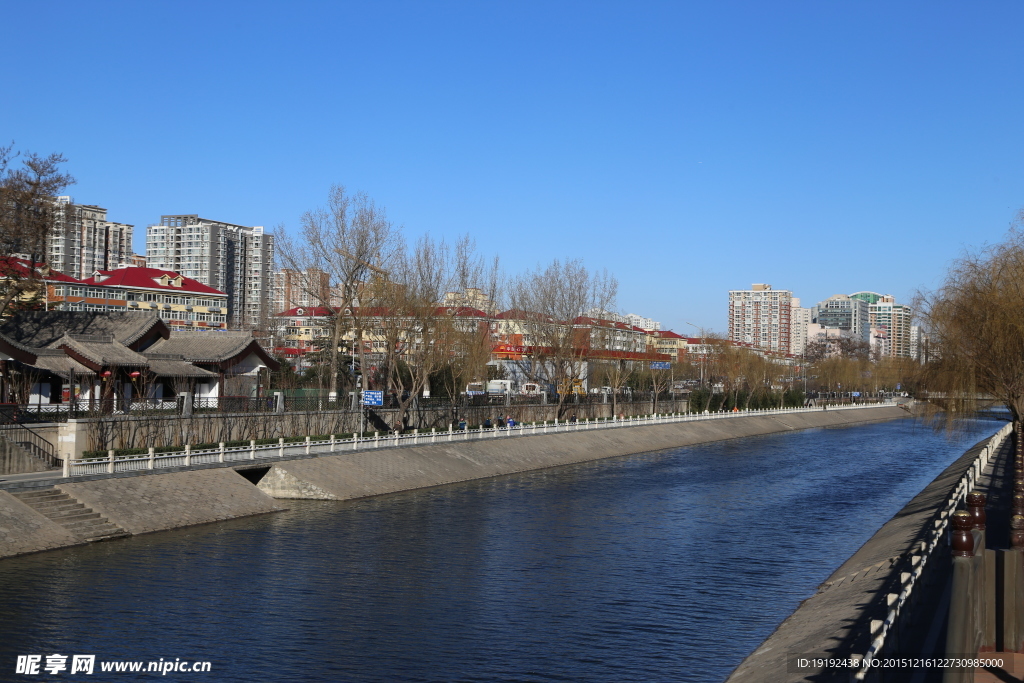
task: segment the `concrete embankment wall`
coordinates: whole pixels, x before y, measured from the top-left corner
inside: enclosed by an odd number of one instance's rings
[[[660,450],[721,440],[817,427],[835,426],[905,417],[909,414],[896,406],[869,409],[755,416],[718,420],[672,423],[631,428],[604,429],[512,438],[498,436],[493,439],[376,452],[372,451],[276,463],[259,482],[258,487],[275,498],[330,499],[343,500],[508,474],[643,452]]]
[[[284,508],[232,469],[224,468],[169,473],[147,476],[115,477],[72,483],[61,483],[54,487],[133,535],[165,530],[278,511]],[[0,558],[82,544],[82,539],[4,490],[0,490]]]
[[[874,637],[873,624],[881,624],[890,610],[889,597],[902,591],[904,572],[914,571],[912,558],[921,552],[920,543],[931,537],[934,521],[955,487],[988,442],[987,438],[965,452],[891,518],[802,603],[773,633],[732,672],[726,683],[799,683],[807,681],[852,681],[849,670],[815,668],[795,669],[791,657],[812,655],[839,661],[866,653]],[[901,657],[942,657],[945,644],[944,620],[949,600],[943,603],[942,594],[952,568],[948,548],[942,548],[934,553],[929,561],[929,571],[914,589],[914,600],[908,602],[900,616],[901,628],[894,626],[887,637]],[[912,669],[891,670],[885,680],[911,680]],[[1007,439],[996,456],[1005,460],[1012,451],[1012,441]]]
[[[7,492],[0,489],[0,558],[80,544],[83,543],[67,530],[29,507]]]
[[[232,469],[210,469],[130,478],[113,478],[58,485],[60,489],[132,534],[139,534],[277,511],[284,509]]]
[[[736,417],[725,419],[543,434],[369,451],[275,462],[257,487],[229,466],[166,473],[143,471],[76,481],[58,480],[55,487],[133,535],[282,510],[278,498],[345,499],[370,496],[606,458],[715,441],[817,427],[841,426],[906,417],[909,413],[895,407]],[[76,536],[0,489],[0,558],[81,543]]]
[[[252,412],[239,414],[219,413],[197,413],[190,416],[176,415],[121,415],[104,418],[73,419],[53,426],[55,435],[45,437],[57,446],[59,458],[81,458],[84,451],[145,447],[182,447],[187,444],[213,444],[225,441],[352,433],[363,428],[371,432],[378,428],[362,420],[362,411],[310,410],[281,413]],[[458,415],[472,425],[482,424],[485,420],[510,415],[520,423],[552,421],[559,415],[557,405],[494,405],[458,407]],[[574,413],[581,420],[613,417],[613,411],[627,417],[653,413],[651,401],[636,402],[566,404],[561,420]],[[408,427],[428,431],[433,427],[442,432],[457,421],[451,407],[428,407],[418,408],[410,412]],[[657,410],[662,413],[687,412],[687,400],[659,400]],[[377,415],[388,425],[395,425],[399,419],[395,409],[377,409]]]

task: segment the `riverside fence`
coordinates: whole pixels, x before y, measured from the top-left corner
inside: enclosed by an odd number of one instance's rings
[[[694,414],[683,413],[655,414],[643,416],[599,418],[585,418],[567,422],[557,420],[514,425],[458,429],[450,422],[445,431],[432,427],[429,432],[416,429],[411,433],[374,432],[373,436],[352,435],[348,438],[340,438],[336,435],[307,435],[296,440],[279,437],[277,443],[259,444],[252,438],[247,445],[228,446],[222,441],[215,447],[194,448],[188,443],[180,451],[157,453],[153,447],[146,454],[117,456],[112,448],[107,451],[106,457],[68,458],[64,460],[63,475],[69,477],[147,470],[176,469],[219,463],[235,463],[289,459],[337,453],[486,439],[499,439],[587,430],[624,428],[634,426],[731,419],[754,416],[818,412],[822,408],[779,408],[737,412]],[[879,407],[872,405],[833,406],[830,410],[847,411]]]
[[[901,634],[908,628],[905,617],[917,601],[919,592],[915,592],[915,587],[922,584],[937,559],[945,559],[944,553],[937,558],[937,553],[950,547],[948,533],[951,522],[958,521],[957,508],[964,502],[971,511],[970,519],[984,518],[985,497],[972,493],[983,471],[1012,433],[1013,425],[1007,424],[991,437],[962,476],[943,506],[938,510],[926,539],[919,542],[910,555],[910,571],[901,572],[898,592],[889,593],[886,597],[888,608],[885,619],[870,622],[870,645],[864,654],[851,658],[861,664],[851,679],[858,681],[877,681],[886,672],[871,665],[874,660],[882,659],[885,654],[898,651]],[[954,650],[958,653],[965,653],[969,650]],[[975,628],[975,621],[970,621],[971,627]],[[955,618],[951,612],[951,623]],[[976,630],[968,629],[973,635]]]

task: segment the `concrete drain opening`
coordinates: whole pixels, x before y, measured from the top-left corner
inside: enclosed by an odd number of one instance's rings
[[[239,469],[235,469],[236,472],[256,486],[270,469],[271,466],[267,465],[268,466],[262,466]]]

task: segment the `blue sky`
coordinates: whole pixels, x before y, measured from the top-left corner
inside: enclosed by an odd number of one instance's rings
[[[79,183],[69,191],[78,202],[106,206],[111,219],[136,225],[136,249],[143,253],[145,227],[166,213],[198,213],[205,217],[287,231],[337,183],[371,194],[411,236],[472,234],[484,254],[498,254],[512,273],[556,258],[582,258],[591,268],[611,270],[620,280],[619,309],[652,317],[681,332],[692,332],[685,322],[725,330],[727,291],[761,281],[792,290],[807,303],[868,288],[907,300],[917,288],[936,285],[949,262],[964,250],[1000,240],[1024,202],[1023,126],[1024,6],[1017,2],[375,2],[65,2],[7,3],[0,53],[6,66],[0,103],[0,139],[39,153],[62,151]]]

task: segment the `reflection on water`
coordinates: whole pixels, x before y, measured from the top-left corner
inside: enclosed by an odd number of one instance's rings
[[[167,674],[162,680],[253,681],[711,681],[721,680],[847,557],[970,444],[1002,425],[979,421],[953,442],[908,419],[853,428],[806,431],[715,443],[352,502],[291,501],[287,512],[0,561],[0,680],[12,679],[17,654],[97,654],[97,660],[209,660],[211,674]]]

